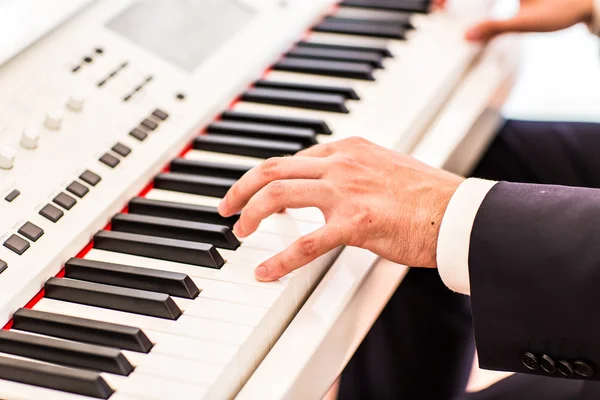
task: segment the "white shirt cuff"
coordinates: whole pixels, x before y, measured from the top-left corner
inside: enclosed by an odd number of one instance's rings
[[[471,231],[478,211],[489,190],[498,182],[472,178],[464,181],[455,192],[449,203],[441,223],[437,249],[437,263],[440,276],[447,287],[456,292],[469,295],[470,291],[469,268],[468,263]]]
[[[591,33],[595,35],[600,36],[600,0],[593,0],[593,9],[592,18],[587,25]]]

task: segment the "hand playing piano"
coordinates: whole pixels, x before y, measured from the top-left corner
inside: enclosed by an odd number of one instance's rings
[[[484,21],[470,28],[465,34],[466,40],[477,41],[487,41],[503,33],[526,32],[551,32],[567,28],[581,22],[587,23],[591,21],[594,10],[593,0],[520,0],[520,9],[512,18],[500,20],[490,20]],[[433,0],[437,7],[443,7],[447,4],[447,0]]]
[[[254,273],[259,280],[268,281],[277,279],[341,245],[362,247],[394,262],[411,266],[436,267],[436,247],[441,220],[450,199],[464,178],[428,166],[408,156],[378,146],[362,138],[353,138],[309,148],[292,157],[272,158],[245,174],[229,191],[219,206],[219,212],[226,217],[241,211],[241,217],[234,227],[235,233],[242,238],[252,234],[264,219],[284,208],[318,207],[325,216],[326,224],[316,231],[297,240],[292,246],[265,262]]]

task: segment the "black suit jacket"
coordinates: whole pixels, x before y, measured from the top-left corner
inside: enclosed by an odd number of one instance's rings
[[[480,365],[484,368],[575,379],[600,380],[600,190],[559,186],[535,185],[500,182],[488,193],[477,214],[471,234],[469,260],[471,296],[475,335]]]

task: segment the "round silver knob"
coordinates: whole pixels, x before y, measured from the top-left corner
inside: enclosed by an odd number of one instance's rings
[[[4,147],[0,148],[0,168],[3,169],[10,169],[14,167],[16,156],[16,151],[13,149],[9,147]]]
[[[39,131],[30,129],[23,131],[20,142],[21,146],[27,149],[34,149],[38,147],[38,146],[40,135]]]
[[[46,117],[44,122],[44,126],[49,129],[54,130],[59,130],[61,126],[63,118],[63,114],[61,110],[55,110],[46,114]]]

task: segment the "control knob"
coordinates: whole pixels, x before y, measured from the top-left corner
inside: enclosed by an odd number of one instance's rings
[[[1,148],[0,149],[0,168],[3,169],[9,169],[13,168],[15,161],[16,155],[16,151],[13,149],[9,147],[3,147]]]
[[[40,136],[40,133],[36,130],[29,129],[24,131],[23,132],[21,138],[20,143],[23,148],[30,149],[34,149],[38,147],[39,140]]]
[[[59,110],[55,110],[50,112],[46,115],[46,117],[44,123],[45,127],[52,130],[56,130],[60,129],[62,122],[63,117],[62,113],[63,112]]]

